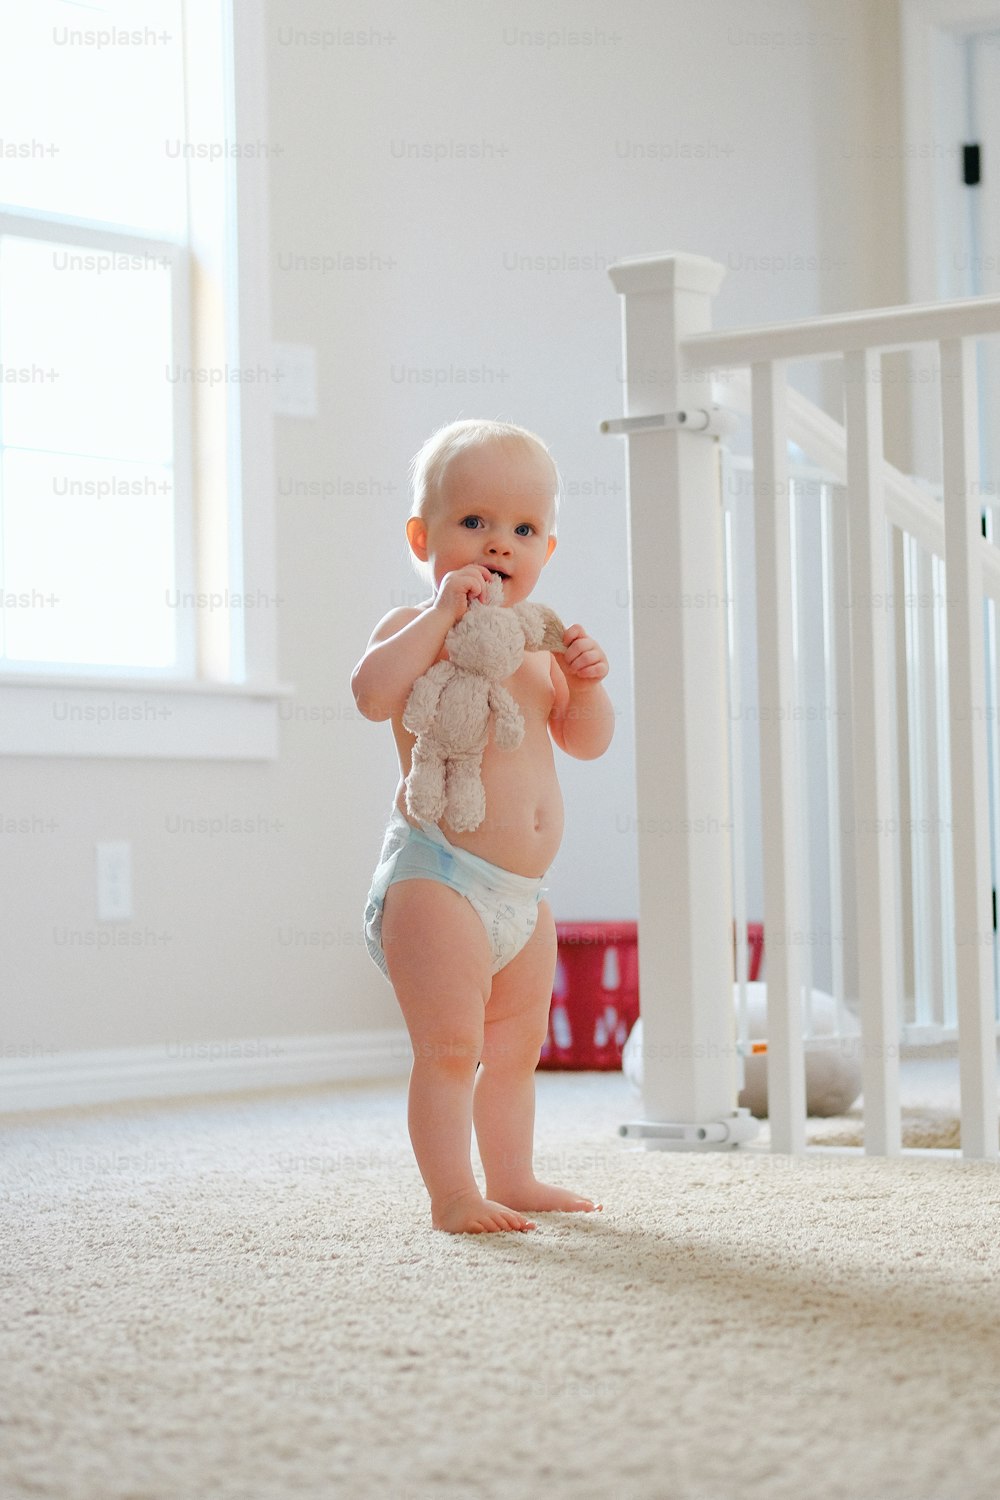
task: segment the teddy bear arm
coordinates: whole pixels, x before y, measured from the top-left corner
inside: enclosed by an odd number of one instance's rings
[[[438,662],[414,682],[403,715],[403,725],[410,733],[425,734],[431,729],[442,692],[453,674],[454,668],[450,662]]]
[[[498,683],[490,687],[489,706],[494,716],[494,742],[501,748],[516,748],[520,745],[524,731],[523,719],[517,704],[508,690]]]

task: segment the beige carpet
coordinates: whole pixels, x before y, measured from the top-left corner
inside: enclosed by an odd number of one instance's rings
[[[538,1166],[554,1179],[603,1198],[605,1212],[589,1216],[540,1215],[536,1233],[453,1238],[433,1231],[405,1129],[405,1085],[321,1089],[11,1117],[0,1123],[5,1192],[0,1235],[0,1491],[6,1500],[327,1500],[337,1496],[424,1500],[518,1495],[547,1500],[994,1500],[1000,1490],[1000,1183],[996,1166],[947,1158],[882,1161],[842,1153],[796,1160],[756,1150],[702,1156],[632,1152],[615,1134],[636,1103],[621,1075],[538,1075]]]
[[[956,1111],[922,1107],[904,1107],[901,1111],[901,1138],[904,1149],[958,1151],[961,1147],[961,1121]],[[812,1145],[862,1147],[864,1140],[863,1109],[852,1109],[847,1115],[812,1123],[807,1137]]]

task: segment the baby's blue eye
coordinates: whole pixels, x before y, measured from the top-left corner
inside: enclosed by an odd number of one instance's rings
[[[471,529],[478,527],[479,523],[479,518],[471,515],[464,518],[461,523],[462,526]]]
[[[534,529],[529,523],[523,523],[515,528],[517,534],[522,535],[528,535],[532,533]]]

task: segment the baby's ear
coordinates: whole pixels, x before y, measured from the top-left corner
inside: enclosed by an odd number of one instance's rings
[[[524,631],[526,640],[526,650],[548,650],[554,652],[564,652],[563,638],[566,628],[552,609],[543,605],[524,602],[513,606],[513,612],[518,618]]]

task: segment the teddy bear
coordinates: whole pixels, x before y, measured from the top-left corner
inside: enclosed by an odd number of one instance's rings
[[[403,713],[403,726],[417,737],[405,786],[407,810],[414,819],[436,824],[443,816],[455,831],[472,831],[482,823],[486,810],[481,765],[492,719],[495,745],[504,749],[518,748],[524,736],[524,721],[516,702],[502,683],[520,667],[526,650],[564,651],[562,622],[549,607],[524,601],[509,608],[503,607],[503,580],[493,573],[483,599],[471,599],[464,617],[450,628],[444,642],[449,660],[439,661],[414,682]]]

